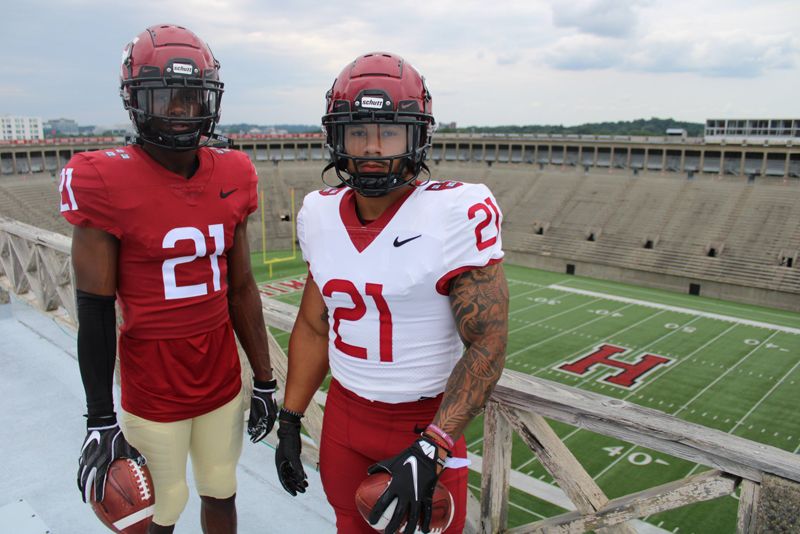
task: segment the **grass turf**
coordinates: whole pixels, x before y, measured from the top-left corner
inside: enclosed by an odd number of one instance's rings
[[[628,400],[699,424],[797,453],[800,449],[800,421],[793,407],[800,396],[800,336],[790,329],[800,329],[800,314],[531,269],[505,264],[511,294],[509,347],[505,367],[612,397]],[[687,476],[707,468],[610,438],[551,421],[552,427],[611,499]],[[600,365],[581,377],[556,368],[590,352],[604,342],[627,349],[615,358],[630,362],[648,353],[668,357],[672,362],[645,376],[634,389],[625,389],[602,380],[611,370]],[[647,521],[668,531],[686,533],[735,531],[737,497],[727,497],[648,517]],[[517,490],[512,490],[509,509],[509,526],[516,526],[559,513],[562,508]],[[522,473],[551,484],[553,480],[518,437],[514,438],[512,468]],[[280,280],[300,277],[307,273],[302,260],[274,265],[272,281],[268,281],[259,256],[254,255],[253,263],[258,281],[280,288]],[[477,418],[464,434],[471,453],[482,454],[482,418]],[[274,298],[298,305],[301,291],[289,291]],[[479,493],[479,475],[471,473],[470,486]],[[278,341],[285,347],[289,334],[275,331]]]

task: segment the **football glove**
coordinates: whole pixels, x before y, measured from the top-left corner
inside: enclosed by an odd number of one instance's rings
[[[256,443],[262,440],[272,429],[276,420],[278,411],[276,403],[273,398],[273,394],[276,390],[277,380],[271,380],[265,382],[254,380],[254,386],[252,395],[248,425],[248,432],[251,442]]]
[[[290,413],[282,409],[279,416],[279,427],[277,433],[279,440],[275,456],[275,461],[279,479],[284,489],[293,496],[305,492],[308,485],[300,456],[302,448],[300,433],[301,424],[300,422],[301,416]]]
[[[391,481],[370,512],[368,520],[371,525],[375,525],[393,501],[397,501],[392,517],[384,530],[385,533],[392,534],[397,532],[402,522],[408,517],[404,534],[412,534],[418,525],[423,532],[429,532],[432,508],[432,498],[439,476],[444,468],[445,462],[440,456],[440,450],[449,451],[424,435],[408,448],[393,458],[373,464],[368,470],[369,475],[382,471],[390,473]]]
[[[79,459],[79,467],[77,475],[77,484],[84,502],[89,502],[91,497],[91,490],[94,485],[95,501],[100,503],[103,499],[106,480],[109,467],[118,458],[129,458],[140,465],[145,465],[146,461],[143,455],[134,447],[127,442],[116,420],[116,415],[97,417],[89,417],[87,423],[87,434],[82,447]]]

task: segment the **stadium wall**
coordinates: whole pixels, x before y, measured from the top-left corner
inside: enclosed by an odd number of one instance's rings
[[[615,266],[592,263],[556,257],[506,250],[505,261],[513,264],[567,274],[567,265],[572,265],[575,271],[570,274],[683,293],[690,293],[691,284],[699,284],[699,295],[706,297],[792,311],[800,312],[800,299],[797,294],[718,282],[714,281],[645,271]]]
[[[505,245],[513,262],[560,272],[573,263],[578,274],[685,292],[690,284],[699,284],[701,295],[793,310],[800,309],[800,184],[800,146],[710,146],[690,140],[664,142],[654,139],[558,138],[462,135],[437,137],[429,162],[434,178],[488,183],[505,212]],[[236,145],[251,157],[259,173],[260,190],[265,196],[263,220],[260,208],[248,221],[251,251],[270,250],[286,250],[293,246],[288,191],[294,189],[297,210],[307,192],[323,187],[319,174],[325,160],[322,137],[310,135],[299,138],[239,139]],[[66,234],[70,231],[58,214],[58,171],[75,152],[113,146],[112,140],[81,140],[69,145],[0,145],[3,177],[0,181],[0,214]],[[685,174],[695,168],[696,176]]]

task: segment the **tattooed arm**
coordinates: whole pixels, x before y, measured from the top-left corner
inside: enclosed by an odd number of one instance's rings
[[[311,276],[307,279],[297,317],[290,338],[288,350],[288,369],[284,400],[284,407],[295,412],[303,413],[325,377],[329,368],[328,357],[328,312],[319,289]]]
[[[448,380],[441,405],[434,419],[433,423],[450,435],[454,440],[460,437],[468,423],[481,412],[501,375],[505,361],[508,327],[508,311],[509,293],[504,273],[501,263],[465,272],[453,280],[450,293],[451,307],[459,334],[465,346],[465,352],[454,368]]]

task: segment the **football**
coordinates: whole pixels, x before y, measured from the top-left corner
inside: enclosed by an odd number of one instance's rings
[[[369,524],[368,518],[371,510],[392,479],[388,473],[380,472],[369,476],[359,485],[355,497],[357,508],[364,519]],[[452,495],[444,485],[437,482],[433,497],[430,527],[430,533],[440,533],[447,529],[451,523],[454,516],[454,503]],[[370,526],[379,532],[383,532],[392,517],[397,501],[393,501],[387,508],[376,524]],[[399,528],[399,532],[403,531],[406,524],[404,520]],[[415,532],[421,532],[418,528]]]
[[[146,466],[140,466],[131,459],[121,458],[114,461],[109,468],[103,501],[99,503],[95,501],[94,488],[92,488],[91,505],[95,513],[104,524],[113,531],[119,534],[146,534],[152,519],[155,501],[153,485],[150,473]]]

